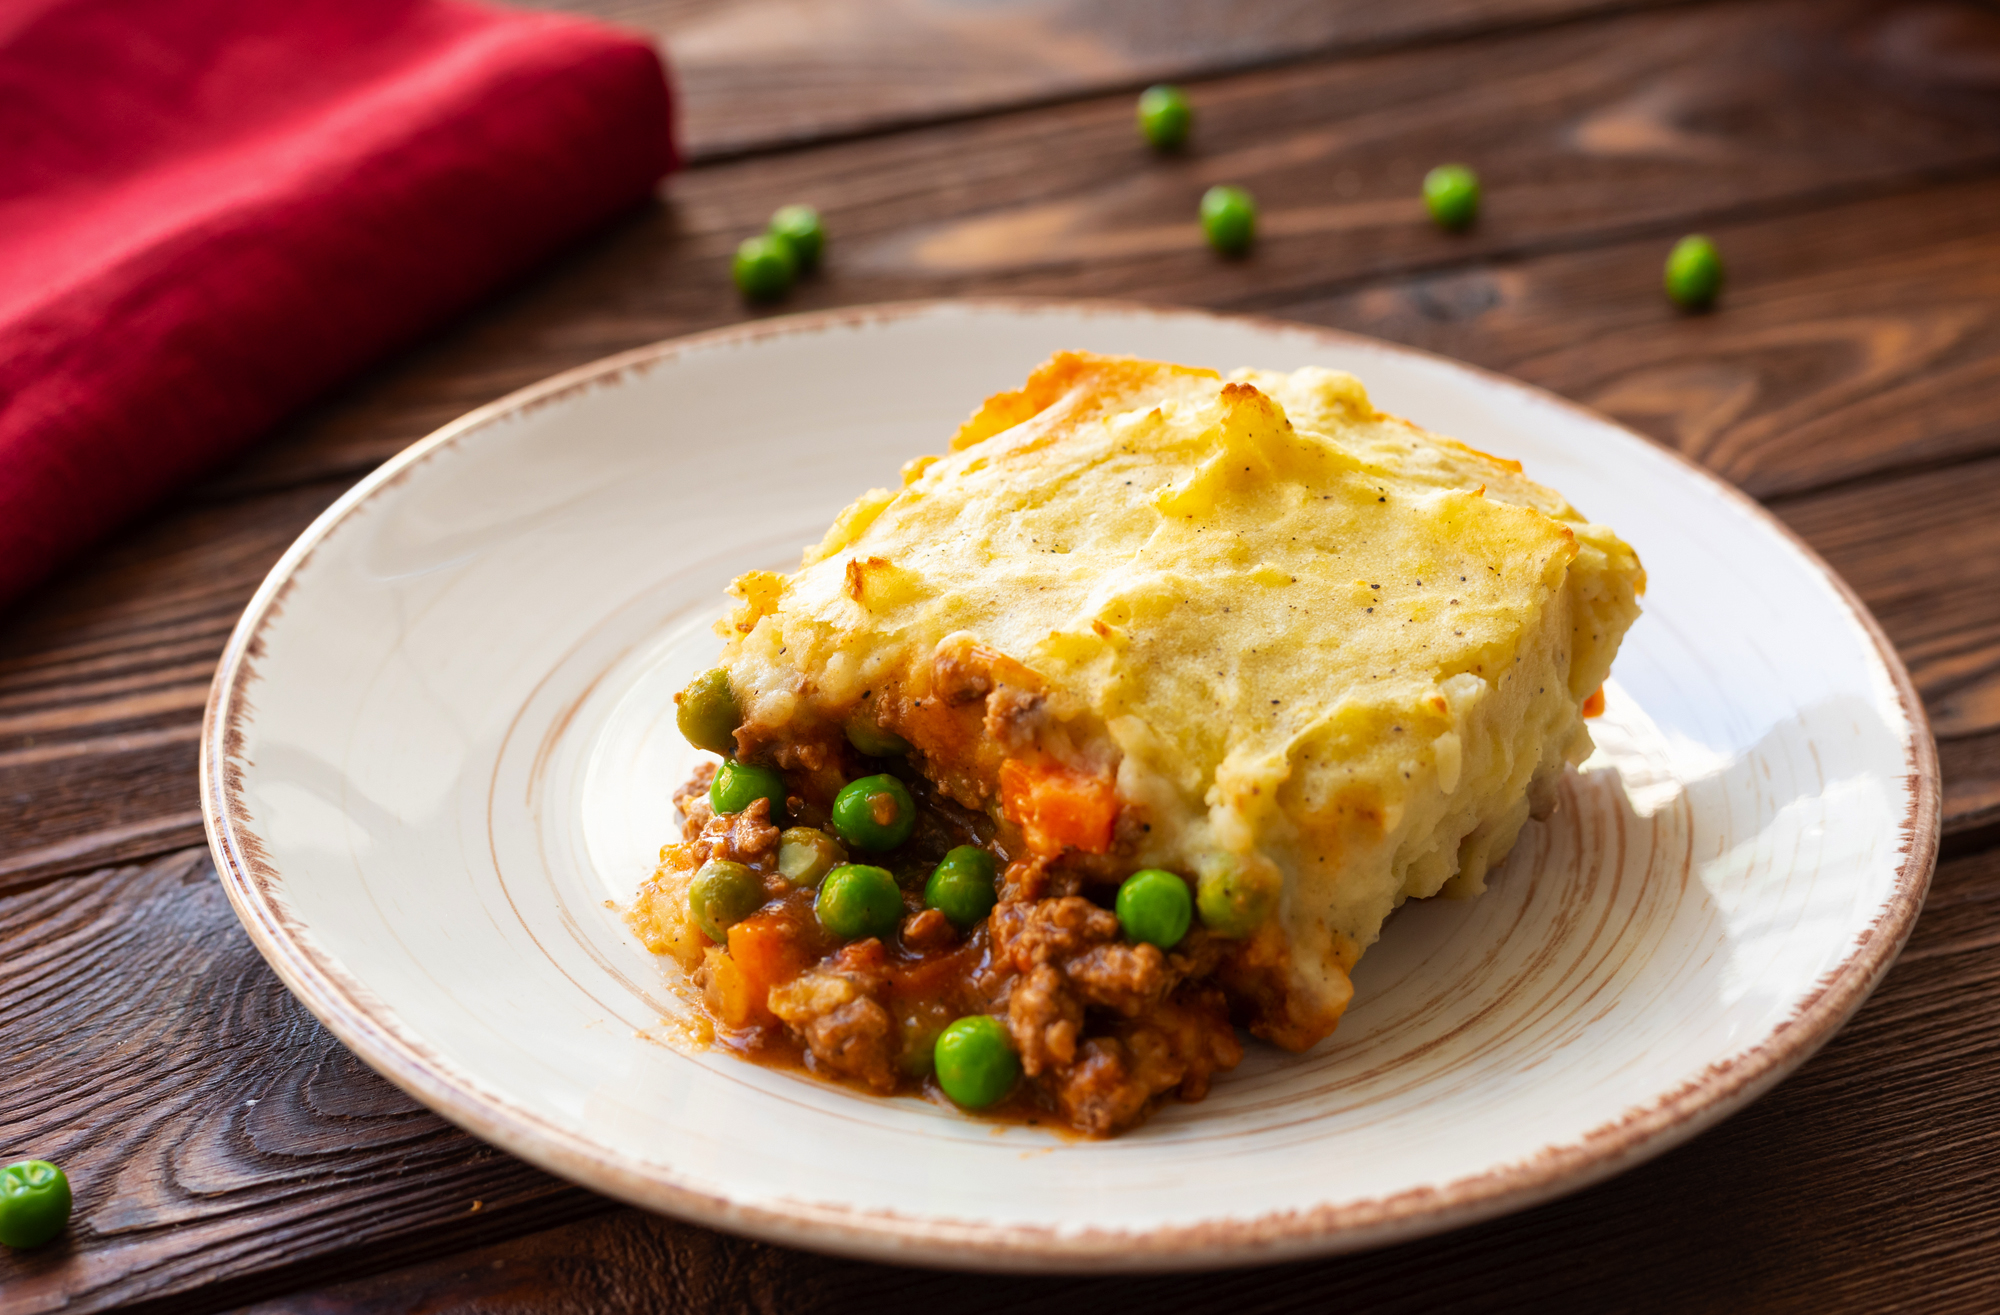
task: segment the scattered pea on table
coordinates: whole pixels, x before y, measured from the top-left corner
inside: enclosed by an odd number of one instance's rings
[[[891,873],[881,867],[845,863],[829,872],[821,884],[814,906],[817,919],[829,933],[844,940],[886,937],[893,932],[903,913],[902,893]]]
[[[1137,119],[1140,132],[1149,145],[1160,151],[1172,151],[1184,145],[1191,129],[1192,109],[1187,97],[1177,86],[1161,84],[1147,88],[1139,97],[1137,103]]]
[[[1706,309],[1713,304],[1721,289],[1724,271],[1719,253],[1712,240],[1704,235],[1696,234],[1681,238],[1671,250],[1664,268],[1664,283],[1667,294],[1677,305],[1690,310]]]
[[[787,242],[792,250],[796,269],[800,272],[811,270],[818,265],[825,247],[826,235],[820,214],[813,206],[801,204],[790,204],[782,207],[773,214],[767,229],[768,234]]]
[[[1214,249],[1227,255],[1239,255],[1248,251],[1254,241],[1257,219],[1257,208],[1254,200],[1245,189],[1232,185],[1218,185],[1207,189],[1200,202],[1200,218],[1205,237]]]
[[[746,239],[738,246],[732,269],[735,284],[744,297],[752,301],[771,301],[783,296],[792,287],[797,271],[797,262],[790,244],[785,239],[764,233]]]
[[[1449,231],[1462,231],[1473,223],[1479,211],[1481,197],[1480,182],[1473,170],[1461,164],[1444,164],[1431,169],[1423,179],[1422,191],[1426,206],[1434,222],[1440,227]]]
[[[1018,1079],[1021,1068],[1004,1025],[989,1015],[973,1015],[955,1021],[940,1034],[934,1048],[934,1067],[939,1084],[947,1096],[961,1107],[974,1110],[988,1108],[1006,1097]]]
[[[66,1227],[72,1209],[72,1193],[67,1177],[59,1167],[45,1160],[30,1160],[11,1164],[0,1170],[0,1244],[16,1249],[36,1247],[52,1239]]]

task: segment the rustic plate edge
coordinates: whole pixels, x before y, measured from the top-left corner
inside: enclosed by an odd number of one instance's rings
[[[337,1037],[397,1086],[464,1129],[540,1167],[649,1209],[784,1244],[884,1261],[989,1270],[1167,1270],[1246,1265],[1368,1249],[1478,1222],[1578,1191],[1682,1143],[1775,1086],[1835,1034],[1887,974],[1921,910],[1939,847],[1942,795],[1936,749],[1915,685],[1877,622],[1851,588],[1790,528],[1746,495],[1676,451],[1649,443],[1785,541],[1827,580],[1871,642],[1903,708],[1911,804],[1900,829],[1902,853],[1895,890],[1867,932],[1790,1018],[1758,1045],[1653,1103],[1533,1159],[1397,1197],[1139,1232],[1008,1227],[909,1217],[798,1202],[771,1209],[750,1207],[632,1170],[486,1091],[370,1012],[367,990],[315,951],[270,889],[277,876],[244,819],[236,758],[262,631],[317,545],[358,507],[454,442],[512,414],[530,411],[631,370],[643,370],[694,349],[960,309],[1095,313],[1210,319],[1430,359],[1622,430],[1587,408],[1516,379],[1429,352],[1352,333],[1277,319],[1102,300],[971,298],[887,303],[766,319],[655,343],[565,371],[467,413],[414,444],[357,483],[309,526],[263,581],[227,643],[206,704],[199,757],[204,826],[225,892],[252,941],[286,986]]]

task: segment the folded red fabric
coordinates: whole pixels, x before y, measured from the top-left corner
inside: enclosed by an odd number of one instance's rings
[[[17,596],[76,550],[261,432],[302,402],[643,197],[675,163],[670,93],[658,53],[643,38],[565,16],[431,0],[19,0],[0,11],[0,472],[0,603]]]

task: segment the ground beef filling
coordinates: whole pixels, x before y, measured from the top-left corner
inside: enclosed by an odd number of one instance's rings
[[[982,820],[912,780],[920,817],[912,839],[893,854],[854,857],[890,868],[903,891],[905,913],[894,935],[840,944],[819,927],[811,891],[790,888],[776,869],[779,834],[762,799],[740,814],[714,815],[705,796],[713,768],[704,768],[675,795],[690,839],[668,851],[668,865],[688,872],[712,858],[745,864],[765,878],[764,907],[728,929],[726,944],[707,948],[695,974],[719,1041],[759,1061],[790,1065],[879,1092],[939,1093],[930,1074],[932,1048],[943,1027],[971,1013],[989,1014],[1003,1021],[1022,1062],[1023,1080],[999,1114],[1103,1137],[1135,1125],[1169,1094],[1188,1101],[1205,1096],[1213,1076],[1240,1063],[1242,1050],[1220,982],[1244,948],[1196,928],[1170,953],[1125,941],[1109,904],[1116,887],[1088,884],[1056,860],[1008,861]],[[922,901],[923,879],[945,851],[959,844],[982,844],[1002,862],[1000,901],[987,919],[963,932]],[[787,807],[793,824],[825,824],[824,814],[797,797]]]

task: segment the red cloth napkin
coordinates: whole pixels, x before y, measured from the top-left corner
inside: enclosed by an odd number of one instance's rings
[[[0,8],[0,603],[17,596],[78,549],[243,444],[302,402],[648,194],[675,162],[670,94],[658,54],[644,39],[573,18],[442,0],[13,0]]]

